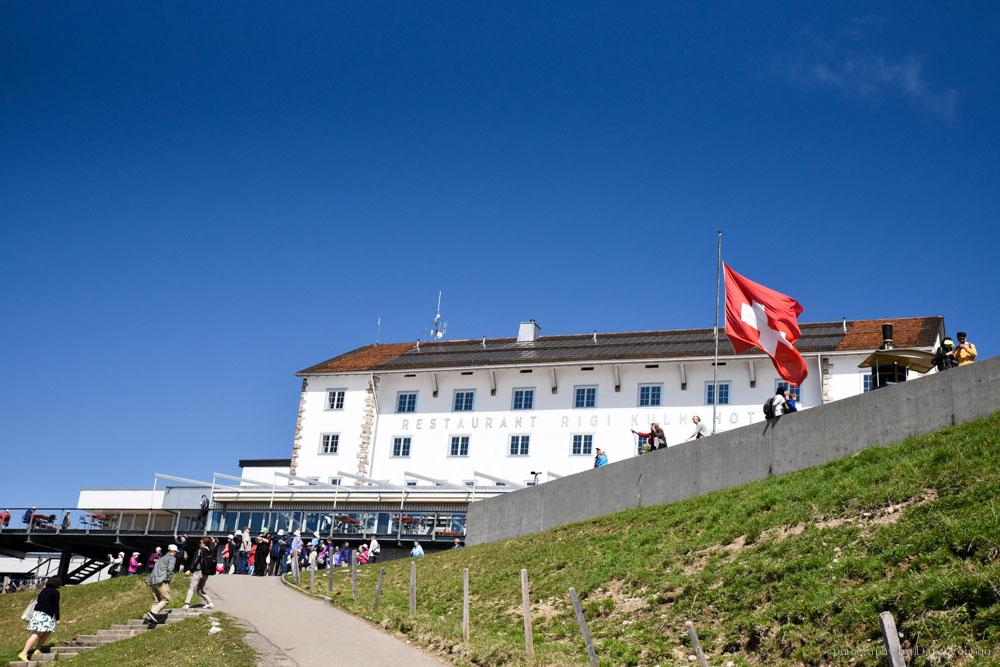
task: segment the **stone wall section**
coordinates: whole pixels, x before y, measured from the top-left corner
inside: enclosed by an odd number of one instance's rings
[[[371,379],[366,394],[358,457],[357,475],[362,476],[368,476],[369,462],[374,426],[377,416],[377,402],[375,394],[377,387],[377,379]],[[354,484],[359,485],[362,481],[358,480]]]
[[[303,378],[302,389],[301,389],[299,406],[295,431],[293,442],[293,446],[289,474],[296,475],[299,454],[301,446],[303,421],[305,409],[306,396],[308,385],[308,378]]]
[[[1000,409],[1000,355],[984,361],[904,382],[722,433],[617,462],[470,504],[467,517],[467,544],[471,545],[521,536],[630,509],[655,506],[808,468],[853,455],[866,447],[896,444],[912,436],[923,435],[990,415]]]

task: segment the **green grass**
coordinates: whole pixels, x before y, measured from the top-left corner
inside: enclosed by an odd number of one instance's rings
[[[93,634],[116,623],[122,623],[131,618],[139,618],[150,609],[153,599],[149,587],[143,583],[144,575],[113,579],[79,586],[65,586],[60,588],[60,611],[61,619],[56,631],[48,638],[47,645],[55,645],[84,634]],[[27,623],[19,617],[27,605],[37,594],[37,590],[0,595],[0,662],[15,659],[30,634],[26,629]],[[176,574],[172,580],[172,599],[169,607],[181,607],[188,587],[189,578]]]
[[[232,667],[238,665],[253,665],[255,652],[242,641],[242,631],[236,629],[224,614],[218,613],[211,616],[201,616],[165,626],[130,639],[114,643],[77,656],[71,663],[74,667],[105,667],[110,664],[119,667],[128,667],[144,665],[173,665],[192,662],[202,667]],[[219,618],[223,632],[209,634],[212,617]]]
[[[586,664],[586,654],[567,594],[570,585],[578,590],[602,665],[690,665],[685,620],[694,621],[711,665],[883,665],[878,613],[892,611],[905,648],[919,650],[911,665],[1000,665],[1000,427],[1000,412],[988,418],[885,448],[870,448],[844,460],[688,500],[573,524],[530,536],[418,558],[418,616],[408,618],[409,559],[387,563],[382,600],[372,622],[460,665],[525,664],[519,571],[529,569],[536,661],[546,665]],[[371,616],[378,565],[363,568],[355,603],[346,569],[335,573],[333,603],[360,616]],[[461,642],[462,568],[470,568],[472,642]],[[326,594],[326,573],[317,578],[317,591]]]

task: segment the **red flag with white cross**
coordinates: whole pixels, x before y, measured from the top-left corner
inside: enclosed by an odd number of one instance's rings
[[[732,270],[728,265],[724,265],[725,272],[726,314],[726,333],[737,353],[743,352],[755,346],[763,350],[770,356],[779,375],[790,384],[801,385],[808,373],[804,359],[794,346],[800,335],[797,319],[803,308],[795,299],[751,281]]]

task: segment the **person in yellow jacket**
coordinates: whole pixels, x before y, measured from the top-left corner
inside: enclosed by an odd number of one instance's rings
[[[967,337],[965,332],[957,332],[958,346],[948,354],[954,357],[960,367],[974,362],[977,352],[975,345],[966,340]]]

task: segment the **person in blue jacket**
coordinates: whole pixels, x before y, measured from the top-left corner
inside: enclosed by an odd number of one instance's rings
[[[608,459],[605,453],[602,449],[598,448],[596,450],[597,455],[595,457],[594,468],[601,467],[608,464]]]

